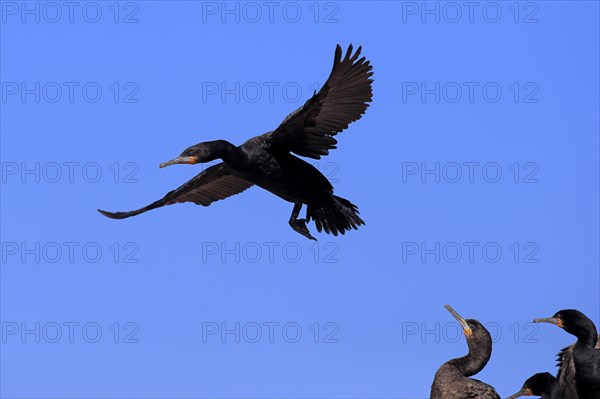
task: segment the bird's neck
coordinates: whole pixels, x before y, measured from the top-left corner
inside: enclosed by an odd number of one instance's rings
[[[562,389],[558,381],[559,380],[554,380],[549,386],[546,390],[541,393],[541,399],[551,399],[558,398],[562,397]]]
[[[242,162],[242,154],[239,148],[225,140],[218,140],[210,142],[211,151],[215,159],[220,158],[226,163],[234,166]]]
[[[578,339],[576,343],[577,346],[580,347],[594,348],[597,342],[598,335],[597,330],[593,322],[586,318],[578,327],[574,334]]]
[[[462,375],[469,377],[475,375],[483,369],[491,357],[491,342],[479,342],[475,343],[468,340],[469,352],[466,356],[449,361],[456,366]]]

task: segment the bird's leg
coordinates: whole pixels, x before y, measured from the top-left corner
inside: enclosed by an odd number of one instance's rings
[[[297,232],[301,234],[307,238],[312,240],[316,240],[310,233],[306,225],[307,223],[307,219],[298,219],[299,214],[302,207],[302,202],[295,202],[293,210],[289,222],[290,226]]]

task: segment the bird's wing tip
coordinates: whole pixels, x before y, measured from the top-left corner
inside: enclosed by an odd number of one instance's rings
[[[117,218],[117,214],[115,213],[106,211],[101,209],[97,209],[98,212],[104,216],[114,219]]]

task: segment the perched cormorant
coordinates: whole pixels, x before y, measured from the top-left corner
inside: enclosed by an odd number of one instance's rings
[[[364,224],[355,205],[343,198],[333,195],[333,187],[326,177],[315,167],[292,154],[315,159],[319,159],[335,149],[337,142],[334,136],[347,128],[349,124],[361,118],[372,99],[372,67],[365,57],[359,58],[361,47],[354,52],[351,44],[343,59],[341,46],[337,45],[335,52],[333,67],[329,77],[318,93],[314,94],[305,104],[287,116],[275,130],[252,138],[239,146],[220,140],[199,143],[184,150],[179,157],[159,165],[188,164],[205,163],[219,158],[224,161],[208,168],[180,187],[166,194],[163,198],[137,210],[126,212],[110,212],[99,210],[105,216],[116,219],[121,219],[137,215],[152,209],[181,202],[193,202],[206,207],[213,202],[240,193],[254,184],[294,204],[289,223],[294,230],[308,238],[314,240],[307,227],[309,221],[314,220],[317,230],[338,235]],[[303,204],[307,204],[306,219],[297,219]]]
[[[431,389],[431,399],[465,399],[469,398],[486,399],[501,399],[493,387],[478,380],[469,378],[482,370],[490,359],[492,348],[492,339],[490,334],[487,330],[479,321],[472,319],[464,319],[448,305],[444,306],[456,318],[464,332],[468,344],[469,352],[466,356],[450,360],[442,365],[436,373]]]
[[[520,391],[509,397],[506,399],[514,399],[523,396],[533,396],[531,395],[539,396],[543,399],[563,399],[563,390],[559,383],[558,379],[548,372],[543,373],[537,373],[525,381]]]
[[[573,358],[573,348],[575,344],[573,344],[562,349],[557,355],[557,360],[558,362],[557,367],[559,367],[557,377],[563,390],[563,399],[578,399],[575,377],[575,368]],[[596,349],[600,349],[600,334],[598,334],[597,341],[595,347]]]
[[[554,324],[577,337],[577,341],[572,345],[563,349],[558,355],[559,365],[558,379],[564,391],[563,398],[600,399],[600,344],[596,328],[593,322],[579,310],[567,309],[558,311],[553,317],[534,319],[535,324],[544,322]]]

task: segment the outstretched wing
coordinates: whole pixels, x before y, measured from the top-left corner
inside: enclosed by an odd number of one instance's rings
[[[365,57],[357,59],[361,52],[361,47],[352,55],[352,44],[348,48],[345,56],[342,60],[342,50],[339,44],[336,48],[333,67],[328,79],[319,92],[314,94],[304,105],[288,115],[276,130],[270,134],[268,141],[272,148],[290,151],[302,156],[318,159],[328,154],[330,149],[336,148],[337,141],[333,136],[347,128],[349,124],[361,118],[372,99],[372,67]]]
[[[142,208],[127,212],[109,212],[98,209],[100,213],[110,218],[117,219],[122,219],[137,215],[156,208],[177,203],[188,202],[193,202],[199,205],[207,206],[214,202],[242,192],[252,186],[253,184],[233,175],[229,167],[222,162],[208,168],[178,188],[167,193],[163,198],[152,203]]]
[[[557,355],[557,367],[559,368],[557,376],[560,385],[563,389],[563,399],[577,399],[578,396],[576,388],[575,373],[576,375],[573,357],[573,344],[562,349]],[[600,350],[600,336],[598,336],[595,348]]]

